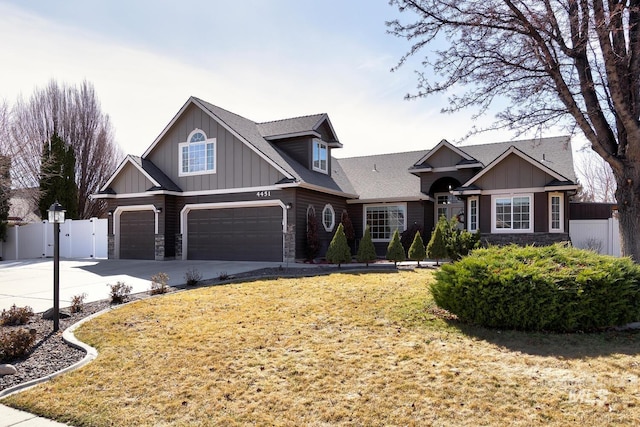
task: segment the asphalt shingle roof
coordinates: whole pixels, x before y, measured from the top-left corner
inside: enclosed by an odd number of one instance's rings
[[[274,163],[281,167],[289,176],[301,183],[305,183],[335,191],[353,194],[347,181],[340,185],[333,177],[313,171],[298,162],[266,140],[260,132],[258,123],[196,98],[195,99],[206,109],[224,123],[239,134],[242,138]],[[310,118],[315,116],[304,116]]]
[[[346,181],[351,183],[355,193],[359,195],[361,200],[424,198],[424,194],[420,192],[420,178],[407,170],[428,154],[430,150],[406,152],[336,159],[343,171],[346,171]],[[512,146],[571,181],[576,183],[570,140],[568,136],[557,137],[464,146],[455,146],[480,162],[486,167]]]
[[[260,123],[256,124],[260,133],[264,138],[268,138],[278,136],[283,136],[313,131],[321,120],[326,117],[326,114],[314,114],[316,115],[311,115]]]
[[[361,200],[398,199],[413,199],[426,197],[420,191],[420,178],[408,172],[408,168],[427,153],[427,149],[423,151],[416,151],[336,159],[333,164],[339,164],[344,174],[346,171],[346,180],[351,183],[354,191]]]

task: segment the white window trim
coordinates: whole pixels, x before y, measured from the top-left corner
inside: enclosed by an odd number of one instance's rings
[[[399,233],[401,233],[407,229],[407,203],[385,203],[381,204],[369,204],[363,206],[363,231],[367,224],[367,208],[384,207],[399,207],[403,209],[404,213],[404,222],[402,228],[403,229],[399,229]],[[387,239],[380,239],[372,238],[372,242],[389,242],[393,236],[393,234]]]
[[[491,196],[491,234],[509,234],[528,233],[532,233],[534,229],[534,193],[504,193],[502,194],[496,194]],[[496,199],[509,198],[513,199],[517,197],[528,197],[530,201],[530,214],[529,229],[500,229],[496,228]]]
[[[328,175],[329,163],[329,149],[327,144],[318,139],[313,139],[312,152],[312,170],[323,173]],[[316,144],[317,145],[324,148],[326,153],[326,168],[324,169],[320,167],[316,167],[314,159]]]
[[[475,196],[468,198],[467,203],[467,231],[474,232],[478,231],[479,227],[480,214],[479,213],[479,197]],[[476,201],[476,227],[474,228],[471,227],[471,205],[472,201]]]
[[[335,224],[336,220],[335,222],[336,217],[335,212],[331,204],[326,204],[323,209],[322,212],[322,223],[325,230],[325,231],[329,232],[333,231]],[[332,222],[329,225],[325,224],[325,213],[328,209],[331,213]]]
[[[208,138],[205,132],[200,129],[196,128],[189,135],[186,142],[178,143],[178,174],[180,177],[185,176],[189,176],[211,174],[215,174],[217,169],[217,162],[218,158],[217,153],[217,142],[216,138]],[[198,144],[201,144],[205,146],[205,171],[185,172],[182,170],[183,156],[183,147],[187,147]],[[206,169],[206,149],[207,145],[213,143],[214,158],[213,169]],[[205,141],[191,143],[189,142],[195,133],[202,133],[205,137]]]
[[[564,233],[564,194],[559,192],[553,192],[549,194],[548,199],[549,225],[548,229],[550,233]],[[560,205],[560,217],[559,219],[560,227],[556,229],[552,228],[552,222],[553,224],[552,215],[552,197],[559,197]]]

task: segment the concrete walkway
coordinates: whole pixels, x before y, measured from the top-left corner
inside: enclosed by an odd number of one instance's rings
[[[293,263],[287,264],[270,262],[193,261],[180,260],[164,261],[124,260],[82,260],[62,259],[60,263],[60,307],[70,307],[72,297],[86,293],[85,303],[109,298],[109,284],[116,284],[119,280],[132,287],[132,294],[149,290],[151,282],[149,277],[160,272],[166,273],[170,276],[169,285],[185,284],[185,273],[193,268],[201,274],[203,279],[213,279],[223,274],[232,275],[264,268],[285,267],[290,268],[309,267],[309,264]],[[38,259],[36,260],[0,261],[0,310],[9,308],[14,304],[19,307],[29,306],[37,313],[45,311],[53,306],[53,259]]]
[[[66,425],[22,411],[17,410],[0,404],[0,427],[62,427]]]

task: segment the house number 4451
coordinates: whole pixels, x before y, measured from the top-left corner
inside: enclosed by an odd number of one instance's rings
[[[260,191],[256,193],[257,198],[258,197],[269,197],[271,196],[271,192],[269,191]]]

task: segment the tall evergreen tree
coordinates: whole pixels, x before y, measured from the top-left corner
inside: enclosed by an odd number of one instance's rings
[[[394,265],[397,265],[397,262],[405,261],[406,257],[404,249],[400,241],[399,233],[397,229],[396,229],[390,242],[387,248],[386,259],[389,260],[394,261]]]
[[[414,239],[409,249],[408,254],[409,259],[417,261],[418,267],[420,267],[420,261],[426,257],[426,253],[425,246],[422,239],[419,230],[415,235]]]
[[[370,262],[376,261],[377,257],[376,250],[371,238],[370,230],[369,225],[367,225],[362,239],[361,240],[358,249],[356,257],[357,261],[361,263],[365,262],[367,267]]]
[[[58,201],[66,211],[66,217],[71,219],[78,218],[77,208],[78,206],[78,190],[75,179],[75,156],[73,148],[68,146],[55,132],[50,141],[45,143],[43,148],[40,179],[40,190],[39,209],[42,218],[46,218],[48,209],[54,202]]]
[[[342,263],[347,263],[351,261],[351,251],[348,245],[344,230],[343,224],[340,223],[329,246],[326,254],[326,258],[328,262],[336,264],[340,267]]]

